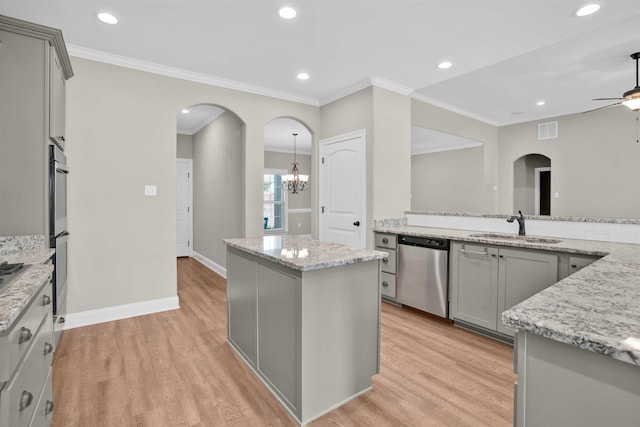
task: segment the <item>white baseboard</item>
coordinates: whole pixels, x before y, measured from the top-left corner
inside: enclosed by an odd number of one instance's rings
[[[226,279],[227,275],[226,268],[220,265],[195,251],[193,251],[192,256],[197,260],[218,274],[222,276]]]
[[[180,309],[178,296],[176,296],[134,303],[74,313],[68,313],[65,317],[65,330],[85,326],[122,319],[171,310]]]

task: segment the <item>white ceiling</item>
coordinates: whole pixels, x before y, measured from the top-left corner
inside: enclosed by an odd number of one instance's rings
[[[177,134],[194,135],[207,125],[216,119],[226,111],[225,109],[212,105],[202,104],[199,105],[188,107],[186,112],[181,111],[177,113]]]
[[[301,0],[287,2],[299,11],[296,18],[287,22],[276,14],[283,2],[268,0],[153,1],[33,0],[1,0],[0,13],[62,29],[71,54],[118,63],[136,64],[141,68],[184,75],[218,84],[319,106],[372,82],[497,125],[527,121],[584,111],[607,103],[590,101],[597,97],[617,97],[634,87],[635,69],[629,54],[640,50],[640,0],[603,0],[599,13],[582,19],[572,15],[584,0],[422,0]],[[97,11],[111,11],[121,22],[111,27],[94,18]],[[439,70],[436,65],[445,58],[455,64],[448,70]],[[298,81],[295,76],[303,70],[312,76],[308,81]],[[536,101],[545,100],[547,105],[536,107]]]

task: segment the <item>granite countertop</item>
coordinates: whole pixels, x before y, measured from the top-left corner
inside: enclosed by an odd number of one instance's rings
[[[0,255],[0,264],[6,261],[10,264],[14,263],[35,264],[43,264],[47,262],[55,253],[55,249],[51,248],[47,248],[43,249],[39,249],[31,251],[25,251],[17,253],[6,255]]]
[[[6,332],[32,299],[40,290],[45,283],[49,280],[54,268],[52,264],[40,264],[31,266],[16,279],[10,283],[0,291],[0,334]]]
[[[517,239],[504,240],[471,236],[477,234],[487,234],[487,232],[410,226],[389,226],[377,226],[373,231],[418,236],[447,238],[452,240],[476,243],[599,256],[604,257],[506,311],[502,315],[502,321],[506,326],[525,331],[587,350],[609,356],[634,365],[640,365],[640,245],[585,240],[563,239],[557,243],[540,243]]]
[[[278,236],[251,238],[224,239],[225,243],[229,246],[302,272],[376,260],[384,258],[388,253],[374,250],[360,249],[338,244],[292,236]]]

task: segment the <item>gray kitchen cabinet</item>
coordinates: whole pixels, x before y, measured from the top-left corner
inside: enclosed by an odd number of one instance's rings
[[[66,80],[63,68],[62,63],[55,48],[51,47],[50,52],[49,96],[49,138],[64,150],[65,146],[65,90]]]
[[[49,426],[52,417],[53,405],[53,397],[51,383],[51,366],[53,357],[51,304],[52,298],[52,290],[50,284],[50,277],[44,276],[39,290],[9,328],[0,337],[0,384],[4,383],[0,390],[0,427]]]
[[[481,245],[454,242],[451,246],[450,259],[450,318],[495,331],[497,326],[498,282],[498,248]]]
[[[559,280],[563,279],[589,265],[602,257],[597,256],[570,254],[561,254],[559,258],[558,272]]]
[[[501,321],[501,313],[534,295],[558,281],[558,256],[554,254],[518,249],[510,249],[500,248],[498,256],[499,260],[498,273],[498,308],[497,331],[513,338],[515,331],[504,326]]]
[[[30,23],[0,15],[0,93],[2,97],[0,104],[0,127],[3,139],[0,149],[0,197],[3,201],[0,210],[0,236],[29,235],[42,234],[49,238],[48,203],[48,157],[49,131],[52,127],[63,134],[64,110],[64,81],[73,75],[62,34],[59,30]],[[57,124],[50,124],[50,115],[55,118]],[[54,100],[50,92],[55,87]],[[55,61],[51,58],[52,52],[56,57]]]
[[[258,273],[257,264],[230,251],[227,258],[227,271],[233,271],[233,286],[227,286],[228,298],[228,338],[243,355],[250,364],[255,367],[256,363],[257,349],[257,293]]]
[[[396,296],[397,260],[397,235],[386,233],[375,233],[375,242],[376,250],[387,252],[388,256],[383,259],[381,265],[380,286],[381,294],[385,299],[389,299],[395,302]]]
[[[455,242],[451,244],[450,283],[450,318],[467,327],[478,328],[493,335],[513,337],[514,331],[503,326],[501,320],[502,312],[557,282],[558,260],[557,255],[537,251]]]

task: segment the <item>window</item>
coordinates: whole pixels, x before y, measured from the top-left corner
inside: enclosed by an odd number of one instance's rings
[[[266,234],[271,233],[283,233],[287,231],[287,204],[287,192],[282,189],[283,180],[281,175],[289,173],[286,170],[264,169],[263,207],[264,227]]]

